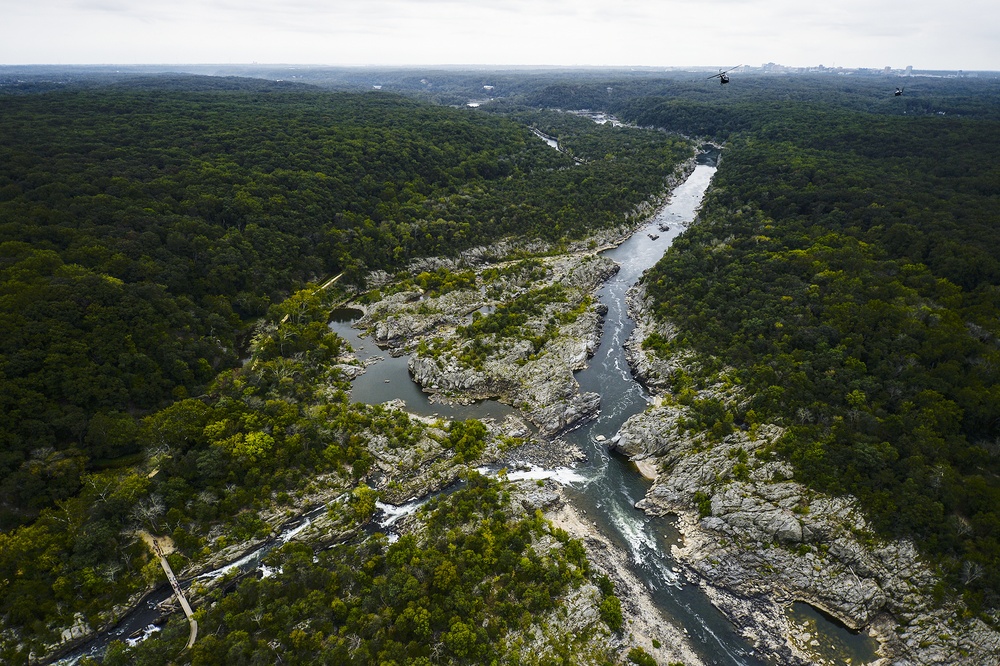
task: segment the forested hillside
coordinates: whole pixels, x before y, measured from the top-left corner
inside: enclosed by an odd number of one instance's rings
[[[208,607],[199,622],[205,635],[182,660],[194,664],[248,663],[429,664],[438,661],[471,664],[496,663],[611,663],[613,652],[606,646],[609,629],[620,629],[621,616],[608,577],[596,577],[590,572],[582,544],[537,516],[522,516],[500,484],[477,475],[455,495],[435,501],[421,513],[427,528],[416,536],[409,534],[390,544],[382,537],[369,539],[359,546],[339,545],[315,554],[312,548],[298,544],[285,547],[268,561],[277,574],[259,581],[252,578]],[[176,664],[188,632],[182,617],[168,625],[163,636],[130,650],[120,643],[112,646],[103,664]],[[608,604],[600,622],[591,622],[582,636],[566,632],[553,620],[565,597],[587,584],[592,577]]]
[[[138,531],[172,539],[174,567],[195,572],[226,551],[265,538],[286,518],[317,502],[326,506],[327,537],[340,545],[315,559],[302,544],[274,551],[275,577],[206,593],[202,619],[208,632],[188,657],[199,663],[275,658],[275,651],[305,660],[427,660],[443,656],[470,663],[513,656],[564,596],[597,585],[602,635],[621,628],[621,610],[608,581],[593,577],[579,543],[537,518],[516,516],[501,485],[471,476],[468,489],[430,506],[416,535],[391,544],[366,534],[379,491],[401,501],[454,481],[461,466],[517,443],[475,422],[424,422],[392,410],[349,402],[347,379],[359,369],[327,326],[328,311],[347,293],[317,286],[332,275],[359,286],[373,268],[396,272],[416,257],[451,254],[509,236],[560,242],[619,222],[656,196],[692,144],[666,132],[608,125],[536,107],[609,110],[632,123],[727,143],[700,221],[684,234],[645,280],[658,317],[675,325],[678,336],[645,341],[665,354],[693,349],[697,361],[671,378],[677,393],[698,415],[688,426],[717,435],[776,422],[785,432],[771,454],[792,461],[798,479],[820,492],[855,494],[883,535],[910,537],[949,577],[938,595],[962,594],[972,612],[995,616],[1000,604],[1000,130],[997,87],[966,81],[921,81],[912,94],[893,99],[878,81],[749,78],[722,88],[697,76],[621,78],[456,74],[446,83],[408,72],[398,85],[421,97],[461,103],[488,83],[510,98],[476,109],[442,107],[388,93],[334,93],[283,83],[178,76],[100,80],[81,86],[43,82],[0,96],[0,589],[0,659],[16,664],[50,651],[70,625],[101,628],[163,576]],[[111,662],[163,663],[174,658],[186,633],[178,617],[158,640],[132,650],[114,644]],[[692,400],[690,389],[719,383],[740,388],[742,401]],[[469,337],[520,315],[503,307],[462,330]],[[409,277],[430,292],[468,275],[441,271]],[[575,649],[567,636],[545,636],[561,655]],[[559,140],[558,152],[532,133],[531,126]]]
[[[1000,608],[1000,261],[1000,122],[984,119],[874,115],[812,104],[715,105],[651,99],[629,106],[632,119],[729,140],[699,222],[678,240],[646,280],[659,317],[677,326],[676,339],[646,341],[666,353],[686,348],[696,351],[701,368],[673,377],[677,390],[711,379],[741,386],[746,399],[725,414],[713,400],[700,405],[705,424],[723,435],[728,427],[774,422],[787,428],[776,450],[794,464],[797,478],[820,491],[855,494],[885,536],[913,537],[921,550],[940,564],[973,611]]]
[[[41,86],[0,99],[0,309],[3,313],[0,379],[0,660],[23,664],[65,642],[67,627],[105,628],[163,578],[157,562],[140,538],[142,531],[171,541],[173,567],[201,569],[262,539],[306,506],[327,505],[325,538],[349,542],[337,553],[377,576],[352,578],[337,559],[303,572],[310,580],[341,578],[349,594],[330,593],[348,604],[323,620],[357,632],[371,625],[354,590],[391,595],[383,576],[424,575],[414,553],[438,568],[457,567],[470,588],[482,584],[481,555],[538,564],[508,581],[537,600],[498,595],[484,617],[504,616],[514,634],[529,631],[536,621],[525,615],[552,608],[552,595],[579,587],[588,567],[579,546],[554,533],[566,556],[548,546],[542,563],[529,542],[554,536],[542,522],[502,518],[493,486],[481,485],[474,512],[448,518],[446,530],[476,530],[460,554],[425,541],[402,562],[396,554],[416,544],[364,543],[380,492],[399,502],[453,482],[463,465],[518,442],[502,440],[477,421],[427,424],[396,410],[349,403],[346,379],[360,370],[326,324],[331,307],[373,269],[400,270],[414,257],[448,254],[508,237],[560,242],[624,220],[663,192],[667,180],[692,152],[689,142],[663,133],[598,125],[586,119],[522,112],[516,119],[436,106],[390,95],[331,93],[266,82],[169,76],[80,86]],[[469,659],[491,648],[477,629],[459,633],[453,620],[469,611],[467,588],[454,588],[456,596],[431,597],[410,629],[377,636],[365,653],[419,651],[413,641],[429,632]],[[229,603],[269,605],[284,592],[270,590],[258,600],[252,584]],[[208,661],[240,642],[240,630],[228,639],[199,643]],[[530,131],[532,123],[557,134],[571,154],[554,150]],[[279,556],[291,575],[304,550],[294,548]],[[355,650],[336,641],[327,645],[300,644],[294,649]],[[319,289],[320,280],[343,274],[336,287]],[[400,626],[418,609],[398,607]],[[601,598],[609,608],[618,603],[609,587]],[[398,472],[386,479],[376,461]]]
[[[724,137],[730,132],[755,128],[777,109],[799,107],[804,104],[818,110],[844,109],[886,116],[952,115],[997,120],[1000,116],[1000,87],[995,74],[989,78],[968,78],[916,77],[903,79],[880,76],[799,75],[789,76],[747,73],[733,74],[732,85],[722,86],[698,73],[678,73],[668,77],[639,76],[598,80],[564,77],[560,80],[539,79],[518,88],[518,98],[530,106],[566,109],[590,109],[610,111],[641,126],[655,126],[692,135]],[[905,93],[898,97],[893,94],[897,86],[903,86]]]
[[[171,76],[0,98],[0,329],[0,525],[9,527],[34,518],[39,510],[75,494],[83,472],[144,451],[136,417],[199,392],[220,370],[233,366],[246,348],[247,325],[300,284],[344,272],[344,282],[360,281],[371,268],[397,269],[414,256],[450,253],[515,234],[555,241],[616,222],[657,190],[689,149],[683,142],[653,133],[642,145],[629,143],[629,134],[580,120],[574,132],[592,135],[593,154],[578,153],[579,162],[548,147],[521,124],[469,110],[436,107],[385,94],[335,94],[265,82]]]

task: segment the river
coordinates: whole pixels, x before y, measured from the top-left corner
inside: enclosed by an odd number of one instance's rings
[[[625,458],[608,452],[607,441],[614,437],[625,420],[646,408],[651,397],[633,377],[622,348],[635,326],[627,312],[625,294],[660,257],[694,217],[715,172],[716,151],[703,152],[693,173],[674,191],[669,203],[643,228],[606,254],[622,267],[599,291],[600,300],[608,307],[600,346],[586,369],[575,374],[582,390],[601,394],[600,416],[565,436],[587,454],[587,460],[563,478],[569,499],[610,539],[631,556],[633,572],[646,584],[658,608],[689,634],[693,648],[706,663],[724,666],[762,666],[768,664],[696,586],[683,582],[669,548],[680,537],[667,520],[650,518],[633,506],[646,494],[649,484]],[[363,361],[378,358],[352,384],[351,400],[373,404],[401,398],[412,413],[451,419],[488,418],[500,419],[516,410],[493,400],[469,405],[434,404],[409,377],[407,356],[389,357],[350,325],[361,313],[355,310],[340,310],[334,315],[330,327],[349,341]],[[825,654],[830,663],[862,663],[874,658],[874,643],[869,637],[848,632],[801,603],[793,613],[808,620],[824,644],[835,644],[837,649]],[[110,640],[127,638],[132,633],[155,632],[154,619],[160,615],[154,606],[173,594],[165,585],[111,631],[103,634],[57,663],[72,664],[83,655],[100,656]],[[257,568],[265,552],[287,541],[304,524],[298,521],[283,528],[281,535],[246,557],[203,576],[217,576],[232,570],[247,571]],[[402,511],[414,510],[416,503],[403,509],[382,505],[382,526],[388,529]]]
[[[576,374],[582,390],[601,394],[600,417],[567,436],[589,456],[580,471],[588,480],[570,487],[568,495],[603,532],[631,555],[634,571],[648,587],[661,611],[690,633],[694,647],[706,663],[753,666],[766,663],[754,656],[751,646],[708,600],[697,586],[685,585],[676,572],[669,548],[679,537],[668,522],[649,518],[633,506],[644,497],[649,484],[624,457],[608,453],[607,444],[597,438],[612,439],[626,420],[647,407],[651,397],[633,377],[622,347],[635,327],[627,312],[626,293],[659,258],[693,218],[715,171],[715,153],[705,153],[689,178],[676,188],[668,205],[643,229],[639,230],[620,246],[604,253],[620,265],[620,271],[606,282],[598,294],[607,309],[601,345],[586,369]]]
[[[604,284],[598,295],[607,310],[600,347],[585,369],[575,374],[582,390],[601,394],[600,416],[565,436],[587,454],[587,460],[570,474],[564,474],[568,497],[604,534],[631,556],[634,573],[646,584],[660,610],[689,633],[694,649],[706,663],[728,666],[761,666],[768,664],[696,586],[684,583],[670,554],[670,546],[680,538],[668,521],[648,517],[633,505],[644,497],[650,483],[624,457],[609,452],[607,444],[629,417],[645,409],[652,398],[633,377],[622,347],[635,327],[627,312],[626,293],[660,258],[695,215],[716,170],[717,150],[701,153],[696,167],[686,181],[675,189],[668,204],[643,228],[605,255],[619,264],[621,269]],[[413,413],[454,418],[502,417],[513,409],[492,400],[469,405],[436,404],[410,378],[407,367],[408,356],[389,357],[372,365],[366,373],[353,381],[352,400],[374,403],[401,398]],[[796,604],[791,617],[798,622],[807,622],[824,647],[823,656],[829,664],[859,664],[875,659],[875,643],[868,635],[851,633],[804,604]],[[362,359],[380,352],[350,324],[360,312],[343,311],[331,327],[361,350]]]
[[[633,506],[644,496],[649,484],[625,458],[608,452],[607,441],[613,438],[627,418],[646,408],[651,397],[632,376],[622,347],[635,326],[627,311],[625,294],[660,257],[694,217],[715,172],[716,152],[703,154],[692,174],[674,192],[669,203],[644,227],[605,254],[620,265],[620,270],[606,282],[597,294],[607,310],[600,347],[585,369],[575,375],[583,390],[601,394],[600,417],[565,435],[588,456],[571,477],[567,495],[618,547],[631,555],[634,571],[648,587],[661,611],[690,633],[695,649],[707,664],[763,666],[746,641],[695,586],[682,584],[670,555],[670,545],[679,537],[668,522],[651,519]],[[384,355],[352,383],[351,400],[375,404],[396,399],[404,400],[409,411],[425,416],[438,415],[447,418],[497,418],[515,410],[492,399],[471,405],[434,404],[409,377],[407,356],[389,357],[350,324],[362,313],[344,309],[336,314],[330,327],[351,343],[362,360]]]
[[[631,555],[634,573],[647,585],[661,611],[690,633],[693,646],[706,663],[753,666],[766,663],[755,657],[750,645],[695,586],[685,585],[676,572],[670,553],[670,547],[679,537],[667,521],[651,519],[633,506],[644,497],[649,484],[624,457],[608,453],[606,440],[612,439],[626,420],[647,407],[651,397],[633,377],[622,347],[635,327],[627,312],[626,293],[659,258],[693,218],[715,171],[715,153],[705,153],[688,179],[676,188],[668,205],[646,226],[617,247],[604,253],[622,267],[599,291],[600,301],[608,308],[601,345],[586,369],[575,375],[583,390],[601,394],[600,417],[566,436],[587,454],[587,460],[579,470],[587,481],[569,487],[568,496],[613,541]]]

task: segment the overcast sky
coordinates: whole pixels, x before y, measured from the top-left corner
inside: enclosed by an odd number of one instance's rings
[[[115,64],[276,63],[346,65],[621,65],[666,66],[759,64],[770,62],[794,66],[819,65],[933,69],[1000,70],[1000,3],[995,0],[845,0],[815,3],[789,0],[0,0],[0,64]]]

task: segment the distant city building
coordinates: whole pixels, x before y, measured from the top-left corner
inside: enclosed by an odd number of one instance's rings
[[[815,65],[794,67],[772,62],[766,62],[759,66],[741,65],[729,71],[775,75],[810,74],[815,74],[860,77],[884,77],[888,76],[909,77],[936,77],[957,78],[981,76],[981,73],[969,72],[962,70],[939,71],[917,70],[911,65],[896,69],[889,65],[874,68],[854,67]],[[712,67],[703,67],[695,71],[715,72]]]

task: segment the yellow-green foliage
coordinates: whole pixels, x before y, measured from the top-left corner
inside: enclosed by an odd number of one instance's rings
[[[479,664],[505,663],[516,654],[517,642],[508,639],[539,624],[548,613],[559,608],[564,594],[586,580],[586,562],[581,544],[536,516],[510,518],[501,484],[473,474],[464,489],[431,502],[423,513],[428,529],[419,535],[407,534],[392,544],[378,535],[359,544],[343,544],[317,552],[302,544],[291,544],[269,555],[268,564],[279,572],[265,580],[246,579],[234,590],[205,605],[199,617],[200,637],[191,652],[178,656],[188,631],[181,622],[171,623],[162,634],[130,650],[119,644],[110,650],[104,664],[188,662],[196,664],[226,663],[238,656],[249,663],[287,661],[298,663],[431,663],[432,658]],[[533,543],[551,533],[555,543],[544,552],[537,551]],[[610,600],[605,613],[614,621],[621,619]],[[556,635],[551,637],[556,646],[575,637]]]

